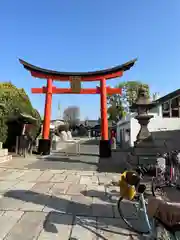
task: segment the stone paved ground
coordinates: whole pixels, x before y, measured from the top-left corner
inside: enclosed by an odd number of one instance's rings
[[[69,145],[68,150],[68,156],[66,156],[61,149],[61,152],[54,153],[49,156],[43,157],[41,157],[38,159],[32,156],[33,157],[28,157],[25,159],[17,157],[14,157],[14,158],[10,165],[8,161],[2,165],[5,166],[16,168],[40,169],[42,170],[51,169],[58,170],[56,169],[77,170],[85,170],[96,171],[98,167],[99,157],[98,155],[99,151],[99,147],[97,141],[93,140],[91,140],[81,144],[81,156],[76,156],[75,153],[75,144],[73,145]]]
[[[119,217],[116,207],[116,203],[119,191],[118,187],[106,186],[112,178],[119,177],[108,173],[99,173],[91,171],[46,170],[45,171],[35,170],[7,168],[0,168],[0,239],[11,239],[15,240],[38,239],[38,240],[45,239],[78,240],[111,239],[135,239],[138,237],[129,230]]]
[[[0,164],[0,239],[23,240],[45,240],[50,239],[73,240],[102,240],[139,239],[139,236],[129,230],[119,216],[116,206],[119,195],[119,188],[108,185],[112,179],[118,179],[120,174],[112,173],[97,172],[98,157],[97,156],[98,146],[94,143],[90,144],[84,144],[80,157],[70,155],[67,159],[61,154],[57,154],[53,155],[52,159],[37,159],[36,157],[20,158],[14,158],[12,161]],[[117,172],[126,165],[123,157],[119,155],[116,161],[120,163],[116,169]],[[131,213],[131,206],[125,204],[123,208]],[[112,159],[108,159],[105,165],[112,166]],[[142,222],[136,221],[137,227],[144,227]]]
[[[38,169],[42,170],[51,169],[57,170],[58,169],[62,170],[64,169],[68,170],[72,170],[83,171],[81,170],[88,171],[113,172],[117,172],[119,173],[123,171],[125,166],[126,166],[125,161],[126,161],[127,153],[121,152],[112,152],[112,158],[104,159],[99,159],[99,150],[98,141],[94,140],[90,140],[82,143],[81,146],[81,155],[76,157],[75,152],[75,145],[68,147],[68,157],[62,151],[60,152],[54,153],[49,156],[40,158],[38,159],[32,156],[25,159],[17,157],[14,157],[13,161],[4,163],[2,166],[16,168]]]

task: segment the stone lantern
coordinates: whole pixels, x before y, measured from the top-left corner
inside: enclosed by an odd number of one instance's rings
[[[132,106],[132,109],[136,110],[138,114],[135,118],[137,119],[139,124],[140,124],[140,128],[139,133],[138,133],[136,142],[135,143],[134,142],[135,146],[140,145],[147,145],[148,143],[152,143],[152,139],[151,134],[148,129],[148,124],[150,120],[150,119],[154,117],[153,115],[148,115],[148,111],[154,106],[155,106],[155,103],[152,102],[149,97],[146,89],[142,86],[139,90],[137,100]]]

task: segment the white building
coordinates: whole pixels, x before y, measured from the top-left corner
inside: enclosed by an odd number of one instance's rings
[[[156,104],[156,106],[149,111],[149,115],[154,115],[154,118],[151,119],[148,125],[148,127],[149,131],[153,133],[153,136],[160,136],[159,132],[170,132],[180,130],[180,89],[177,90],[155,100]],[[121,147],[133,147],[136,140],[136,137],[140,129],[140,126],[138,122],[135,118],[136,115],[137,117],[137,113],[130,113],[122,119],[117,123],[117,142],[120,143]],[[163,138],[166,138],[166,135],[164,133]]]

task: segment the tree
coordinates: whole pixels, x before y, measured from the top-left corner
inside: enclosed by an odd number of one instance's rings
[[[68,122],[70,126],[74,126],[79,124],[80,122],[80,111],[79,107],[75,106],[70,106],[64,110],[63,117],[64,121]]]
[[[88,126],[88,122],[89,118],[87,116],[84,121],[84,125],[87,126]]]
[[[115,123],[119,121],[122,117],[126,115],[127,112],[129,112],[129,109],[131,105],[135,102],[136,102],[138,94],[139,88],[143,86],[143,87],[147,89],[148,94],[149,96],[149,86],[139,81],[130,81],[121,83],[117,86],[115,87],[123,89],[122,90],[122,94],[117,94],[110,96],[107,97],[108,109],[109,120],[110,120]]]
[[[11,140],[15,141],[16,139],[16,131],[18,131],[20,123],[16,121],[12,121],[11,119],[21,114],[27,115],[36,119],[37,121],[32,124],[32,127],[30,133],[31,137],[35,138],[38,135],[41,124],[41,121],[40,116],[37,110],[33,108],[33,107],[28,96],[24,90],[25,89],[18,88],[15,86],[10,82],[3,82],[1,83],[0,84],[0,103],[2,103],[0,109],[0,142],[4,142],[5,146],[9,146],[11,142]],[[11,133],[10,130],[8,123],[10,119],[12,123],[13,122],[11,130],[13,130]]]
[[[141,87],[145,88],[146,89],[149,96],[150,96],[149,88],[148,84],[143,83],[139,81],[127,81],[129,82],[124,82],[119,84],[117,87],[122,89],[122,93],[121,98],[122,103],[126,112],[129,112],[129,109],[132,104],[136,102],[138,96],[138,92]]]
[[[98,124],[101,124],[101,118],[99,116],[98,120]]]
[[[109,118],[107,119],[113,122],[111,123],[115,123],[117,122],[125,115],[124,108],[122,104],[122,100],[120,95],[118,94],[116,94],[112,96],[108,96],[107,102],[108,104],[108,112]]]

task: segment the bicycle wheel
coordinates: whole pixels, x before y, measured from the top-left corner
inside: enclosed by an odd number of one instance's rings
[[[147,234],[150,232],[147,230],[141,230],[134,226],[137,225],[137,221],[142,219],[141,218],[140,213],[141,213],[139,201],[140,200],[136,201],[129,201],[124,200],[123,197],[120,197],[117,204],[118,210],[119,213],[122,219],[129,228],[135,232],[139,234]],[[129,203],[129,206],[126,205],[127,202]],[[129,216],[128,214],[129,211]],[[142,225],[141,223],[140,225]]]

